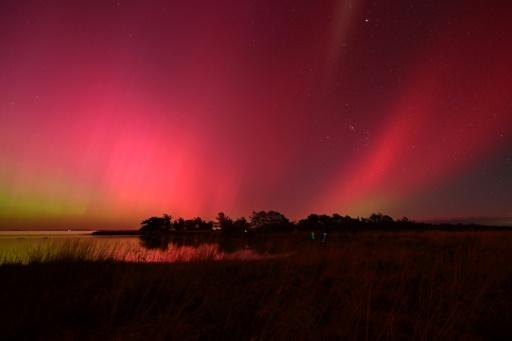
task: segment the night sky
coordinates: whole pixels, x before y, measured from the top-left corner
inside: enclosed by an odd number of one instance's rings
[[[0,228],[135,228],[144,217],[168,212],[175,216],[213,218],[220,209],[234,217],[250,214],[252,210],[275,209],[296,220],[310,212],[365,216],[375,211],[418,220],[492,217],[494,222],[512,222],[512,1],[367,1],[363,0],[309,1],[268,0],[264,1],[124,1],[0,1]]]

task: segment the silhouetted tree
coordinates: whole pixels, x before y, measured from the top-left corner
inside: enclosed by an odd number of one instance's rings
[[[368,219],[369,222],[375,224],[391,224],[394,222],[393,218],[387,215],[383,215],[382,213],[373,213]]]
[[[343,231],[354,232],[362,223],[357,219],[352,218],[349,216],[342,216],[336,213],[331,216],[327,215],[310,214],[307,218],[299,220],[298,225],[299,230],[303,230],[312,231],[316,230],[327,231]]]
[[[233,220],[229,217],[223,212],[219,212],[217,215],[216,220],[216,224],[221,231],[231,231],[233,223]]]
[[[249,223],[244,217],[233,220],[224,213],[220,211],[216,218],[215,226],[223,232],[238,233],[242,234],[246,231],[291,231],[297,229],[304,231],[319,231],[323,232],[338,231],[355,232],[361,230],[398,229],[403,230],[430,230],[435,229],[448,230],[477,229],[482,227],[478,225],[430,224],[411,221],[405,217],[395,221],[391,216],[380,213],[373,213],[367,218],[345,216],[335,213],[331,216],[323,214],[311,214],[296,224],[279,212],[270,210],[271,211],[253,211]],[[214,222],[206,221],[199,217],[186,220],[179,218],[173,221],[171,215],[165,214],[161,217],[151,217],[141,222],[140,232],[142,236],[150,236],[165,235],[169,231],[173,230],[177,232],[184,231],[213,231]],[[161,241],[153,238],[146,238],[143,242],[150,247],[162,247]]]
[[[299,220],[298,225],[299,229],[304,230],[324,230],[328,228],[333,227],[334,223],[334,219],[327,215],[310,214],[307,218]]]
[[[229,220],[229,221],[224,223],[221,228],[222,231],[228,233],[234,233],[241,234],[245,232],[249,229],[249,224],[245,218],[244,216],[233,221]]]
[[[196,218],[187,220],[184,220],[183,225],[184,230],[189,231],[203,231],[212,230],[213,226],[213,223],[204,221],[201,217],[197,217]]]
[[[144,234],[145,233],[162,232],[170,230],[172,226],[171,223],[172,218],[169,214],[165,214],[161,217],[151,217],[141,222],[140,232]]]
[[[236,219],[233,223],[233,229],[240,232],[244,232],[248,230],[250,226],[250,225],[246,219],[245,217],[243,217]]]
[[[251,228],[255,230],[274,231],[281,231],[290,230],[293,228],[293,224],[290,223],[289,219],[282,214],[276,211],[254,211],[250,217],[250,224]]]
[[[174,221],[173,226],[173,227],[175,231],[183,231],[185,228],[185,223],[184,219],[180,217],[180,218]]]

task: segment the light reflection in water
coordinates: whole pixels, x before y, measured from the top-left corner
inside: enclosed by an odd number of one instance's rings
[[[176,262],[187,262],[207,260],[212,260],[216,261],[225,260],[255,260],[275,257],[279,256],[266,253],[259,253],[251,249],[245,249],[232,252],[225,252],[220,249],[218,244],[207,243],[197,246],[179,246],[172,244],[165,250],[146,249],[142,248],[128,250],[122,250],[113,257],[118,260],[133,262],[167,262],[171,263]]]

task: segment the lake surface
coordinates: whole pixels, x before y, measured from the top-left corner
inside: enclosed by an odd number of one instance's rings
[[[93,236],[90,231],[0,231],[0,264],[40,262],[67,259],[90,260],[113,260],[131,262],[162,262],[167,263],[180,262],[236,260],[245,261],[293,256],[308,256],[309,254],[326,256],[329,252],[335,254],[341,250],[349,254],[357,254],[364,250],[378,248],[390,253],[403,254],[426,252],[433,255],[448,250],[455,253],[465,248],[473,248],[493,254],[498,254],[512,245],[512,233],[507,231],[492,231],[481,231],[454,232],[446,231],[368,231],[355,234],[339,233],[330,233],[326,243],[317,238],[313,242],[308,232],[259,234],[235,236],[212,232],[197,233],[191,232],[164,235],[159,237],[145,236]]]
[[[94,260],[103,258],[131,262],[186,262],[208,260],[254,260],[266,258],[279,257],[279,255],[260,250],[256,250],[239,239],[235,240],[217,240],[202,236],[189,236],[170,239],[153,238],[147,239],[136,236],[93,236],[90,231],[0,231],[0,264],[13,263],[25,263],[36,261],[46,261],[67,256]]]

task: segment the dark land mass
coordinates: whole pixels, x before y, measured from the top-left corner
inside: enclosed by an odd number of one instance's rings
[[[467,223],[432,223],[412,221],[405,217],[397,220],[387,215],[375,213],[367,218],[344,216],[337,214],[330,215],[320,214],[311,214],[306,217],[295,222],[290,220],[280,212],[274,211],[254,211],[248,220],[244,217],[233,219],[222,212],[218,213],[215,221],[207,221],[199,217],[188,219],[179,218],[175,219],[170,215],[166,214],[160,217],[152,217],[142,220],[140,230],[100,230],[93,232],[93,235],[146,235],[158,233],[171,233],[175,234],[184,233],[215,232],[222,232],[230,234],[251,234],[265,232],[335,232],[353,233],[365,231],[512,231],[512,226],[496,226]]]
[[[512,231],[512,226],[503,226],[498,225],[494,226],[490,225],[470,224],[433,224],[421,223],[416,226],[402,227],[401,226],[389,227],[385,229],[378,227],[374,227],[360,228],[356,231],[349,227],[350,232],[365,231],[388,231],[392,232],[403,231],[456,231],[460,232],[469,231],[491,232],[496,231]],[[104,236],[139,236],[145,234],[139,230],[132,229],[128,230],[97,230],[92,232],[91,235]],[[221,233],[221,230],[207,230],[205,231],[168,231],[172,234],[183,234],[206,233]],[[327,228],[328,232],[347,232],[344,230],[338,230]],[[300,231],[302,230],[292,230],[289,232]],[[310,229],[313,231],[317,231],[320,229]],[[264,231],[268,233],[273,231]]]
[[[293,251],[292,256],[254,261],[209,261],[167,264],[145,263],[126,263],[107,260],[89,261],[67,255],[45,263],[34,261],[26,265],[13,264],[0,266],[0,327],[3,339],[228,339],[232,340],[277,339],[403,339],[458,339],[471,340],[512,338],[512,290],[512,234],[507,232],[442,232],[438,231],[388,232],[373,231],[353,234],[334,234],[325,242],[307,240],[307,233],[288,233],[262,234],[260,248],[276,252]]]

